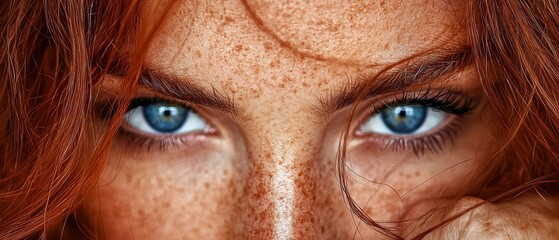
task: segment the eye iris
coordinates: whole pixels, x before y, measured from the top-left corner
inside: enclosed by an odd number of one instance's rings
[[[143,106],[143,112],[144,116],[148,124],[155,130],[160,132],[171,133],[181,128],[188,116],[188,109],[182,106],[174,104],[168,103],[153,103]]]
[[[418,130],[422,125],[425,121],[427,113],[427,107],[420,105],[398,105],[400,106],[388,107],[381,111],[381,117],[384,124],[392,131],[396,133],[406,134],[411,133]]]

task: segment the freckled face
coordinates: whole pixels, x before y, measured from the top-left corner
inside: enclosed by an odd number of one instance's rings
[[[336,157],[351,109],[343,106],[322,109],[354,85],[379,83],[359,77],[376,73],[386,65],[427,49],[442,49],[466,45],[460,31],[460,14],[444,1],[376,1],[353,3],[330,1],[285,2],[263,0],[244,3],[235,1],[178,1],[159,30],[144,65],[176,80],[186,88],[195,86],[233,103],[236,111],[232,113],[193,99],[181,99],[156,93],[148,88],[139,90],[137,105],[132,105],[120,133],[115,139],[99,191],[91,195],[87,205],[91,218],[101,222],[106,239],[236,239],[251,238],[274,239],[349,239],[358,232],[366,240],[382,236],[353,218],[343,199],[338,176]],[[410,205],[426,199],[455,196],[473,190],[469,180],[482,166],[483,158],[492,142],[490,122],[484,116],[483,100],[477,90],[480,82],[467,66],[429,85],[414,84],[398,90],[379,92],[360,102],[347,134],[346,171],[347,189],[357,204],[375,221],[400,221]],[[149,26],[162,8],[146,4],[143,26]],[[185,118],[175,118],[181,111],[189,112]],[[182,119],[188,127],[180,128]]]

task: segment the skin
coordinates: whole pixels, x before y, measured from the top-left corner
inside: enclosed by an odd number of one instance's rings
[[[361,223],[349,211],[341,193],[336,168],[338,145],[351,109],[347,107],[339,110],[322,112],[317,109],[349,85],[367,82],[359,77],[376,73],[389,64],[426,49],[443,49],[467,44],[461,34],[460,15],[452,10],[461,7],[425,0],[368,2],[348,4],[337,1],[314,1],[280,4],[275,0],[248,1],[251,11],[238,1],[178,1],[167,15],[168,19],[159,29],[145,59],[146,66],[225,96],[234,101],[237,112],[229,113],[203,105],[191,105],[207,122],[213,131],[185,134],[184,141],[164,147],[137,146],[121,136],[115,137],[108,162],[98,191],[90,194],[85,208],[88,218],[103,228],[102,237],[108,239],[233,239],[250,238],[273,239],[345,239],[352,238],[375,239],[383,236]],[[475,190],[475,173],[484,168],[496,134],[479,93],[479,81],[470,69],[465,69],[443,81],[431,84],[433,88],[449,88],[469,95],[481,102],[472,113],[452,120],[460,123],[460,129],[439,153],[427,152],[416,156],[411,149],[397,150],[386,148],[379,134],[357,135],[359,125],[369,116],[365,108],[360,108],[349,132],[346,165],[349,192],[356,201],[373,220],[394,222],[416,218],[409,212],[421,203],[458,196]],[[142,25],[148,27],[161,14],[164,4],[146,4]],[[376,104],[402,91],[375,96],[363,105]],[[400,234],[412,234],[404,224],[387,224],[397,228]],[[409,92],[425,90],[427,86],[413,85]],[[155,95],[148,89],[141,89],[137,95]],[[190,99],[171,99],[188,105]],[[110,86],[106,85],[99,92],[110,92]],[[263,23],[257,24],[255,17]]]

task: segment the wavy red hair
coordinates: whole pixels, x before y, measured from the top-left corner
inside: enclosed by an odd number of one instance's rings
[[[138,0],[129,1],[85,0],[45,1],[20,0],[0,2],[0,31],[3,37],[0,42],[0,239],[44,238],[49,228],[58,224],[74,212],[86,193],[94,188],[103,169],[111,139],[125,110],[125,105],[120,105],[119,114],[104,131],[103,136],[94,136],[94,88],[115,55],[120,52],[131,52],[124,46],[136,46],[141,51],[132,51],[135,60],[128,70],[128,80],[122,88],[122,99],[126,102],[134,87],[134,78],[141,68],[142,51],[154,32],[142,32],[135,28],[139,23],[140,4]],[[478,193],[484,198],[494,202],[505,200],[509,196],[531,190],[557,195],[559,176],[559,109],[559,3],[554,0],[533,1],[524,0],[496,0],[492,1],[472,0],[467,5],[464,16],[473,59],[486,96],[492,118],[502,130],[501,143],[497,146],[485,172],[479,173],[485,181],[485,190]],[[353,212],[369,225],[394,238],[400,237],[369,218],[355,205],[350,205]],[[350,193],[346,192],[346,198],[351,199]]]

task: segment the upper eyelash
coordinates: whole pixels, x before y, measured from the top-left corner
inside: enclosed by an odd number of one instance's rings
[[[468,113],[478,105],[472,98],[464,94],[448,89],[428,89],[424,91],[410,93],[404,92],[400,95],[387,101],[381,101],[382,105],[371,105],[372,109],[369,114],[372,115],[379,113],[382,109],[396,105],[412,105],[416,104],[457,115],[462,115]]]
[[[184,135],[162,136],[148,136],[136,133],[130,130],[126,129],[121,125],[117,132],[117,136],[124,140],[125,148],[132,150],[135,150],[139,148],[146,149],[149,151],[157,150],[164,151],[170,148],[178,147],[195,139],[199,139],[204,136],[199,133],[195,133]],[[182,105],[190,111],[198,113],[195,107],[185,103],[164,97],[154,96],[140,96],[132,99],[128,104],[125,113],[127,113],[134,108],[156,102],[165,102]],[[109,101],[101,104],[98,107],[101,118],[106,121],[110,120],[114,117],[119,106],[123,102],[117,101]],[[215,129],[210,127],[204,134],[216,134]]]
[[[377,104],[372,106],[368,116],[371,116],[378,113],[384,108],[399,104],[418,104],[457,115],[463,115],[475,108],[477,104],[471,98],[464,94],[447,89],[428,89],[423,91],[410,93],[404,92],[387,101],[381,101],[381,105]],[[460,126],[455,123],[439,130],[434,134],[416,137],[391,137],[387,140],[386,149],[391,149],[395,151],[401,151],[410,147],[416,156],[424,153],[427,151],[438,153],[442,152],[445,141],[452,141]],[[169,140],[169,137],[161,138],[156,138],[144,136],[140,136],[123,129],[119,129],[119,134],[125,137],[136,145],[138,145],[149,148],[158,148],[162,151],[171,145],[178,145],[181,141],[180,136]],[[152,96],[135,98],[131,101],[126,111],[127,112],[133,108],[157,101],[164,101],[183,105],[192,111],[196,111],[190,106],[180,102],[159,97],[153,97]],[[117,103],[111,102],[104,105],[111,108],[104,107],[103,115],[108,119],[115,113],[109,109],[116,109]]]
[[[195,108],[188,104],[178,101],[164,97],[157,96],[153,96],[147,95],[149,96],[142,96],[133,98],[128,104],[125,113],[136,107],[145,105],[149,103],[158,102],[166,102],[174,104],[178,104],[183,106],[187,108],[191,111],[197,112]],[[115,114],[120,105],[125,104],[118,100],[114,100],[112,101],[108,101],[100,104],[96,107],[101,116],[104,120],[108,120],[112,118]]]
[[[478,103],[468,96],[459,92],[454,91],[450,89],[429,89],[423,91],[410,93],[406,92],[387,101],[381,101],[381,105],[377,104],[371,105],[371,109],[366,116],[373,116],[385,108],[400,104],[403,105],[410,105],[417,104],[442,111],[459,116],[465,115],[477,107]],[[385,149],[390,149],[397,152],[404,151],[410,147],[415,156],[418,157],[428,151],[437,154],[441,153],[444,149],[446,142],[454,143],[454,139],[461,128],[462,124],[458,122],[451,122],[434,133],[413,137],[398,137],[386,135],[378,136],[386,141]]]
[[[191,111],[195,111],[196,112],[190,105],[171,100],[166,99],[157,97],[140,97],[132,99],[127,109],[127,111],[140,106],[144,106],[155,102],[164,102],[172,104],[176,104],[181,105],[187,108]]]

